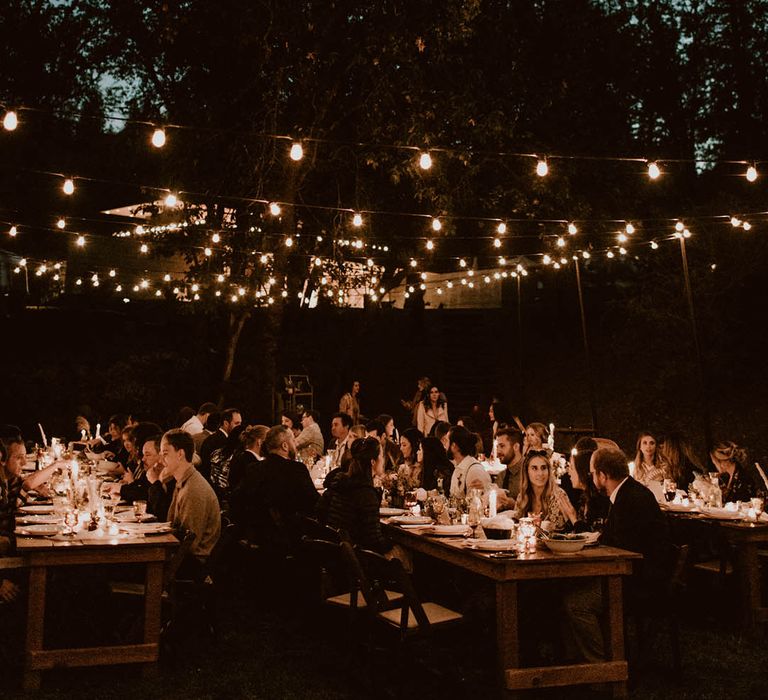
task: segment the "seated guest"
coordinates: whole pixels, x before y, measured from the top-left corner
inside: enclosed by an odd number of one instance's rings
[[[26,459],[26,455],[23,441],[20,436],[0,439],[0,556],[13,554],[14,548],[14,536],[16,511],[21,502],[22,485],[21,470]],[[18,596],[19,587],[12,577],[7,577],[0,574],[0,603],[10,603]]]
[[[506,405],[498,399],[494,399],[489,407],[488,416],[491,423],[491,437],[495,439],[499,430],[514,424],[511,412]]]
[[[651,432],[644,431],[639,434],[637,441],[634,478],[641,483],[646,486],[651,482],[655,482],[662,483],[665,477],[664,474],[668,467],[659,450],[655,436]]]
[[[181,425],[181,429],[193,436],[203,432],[205,423],[210,414],[218,410],[217,404],[210,402],[205,402],[200,407],[196,415],[194,415],[187,420]]]
[[[555,482],[555,476],[548,452],[544,450],[529,450],[522,465],[520,491],[515,502],[514,517],[519,518],[531,515],[540,515],[542,521],[550,521],[550,530],[563,530],[567,519],[573,522],[577,520],[576,513],[566,494]]]
[[[209,414],[205,422],[203,431],[193,436],[193,439],[195,447],[195,452],[199,455],[203,444],[208,437],[216,432],[221,427],[222,417],[220,411],[216,411]]]
[[[640,553],[644,557],[634,564],[634,574],[625,585],[625,601],[630,608],[654,603],[654,598],[669,576],[671,568],[672,552],[666,520],[652,492],[630,477],[626,457],[620,449],[600,448],[592,454],[590,468],[593,483],[598,491],[609,497],[612,505],[600,540],[601,544]],[[587,660],[593,662],[605,660],[605,645],[600,621],[604,614],[604,605],[601,582],[595,578],[570,581],[564,599],[566,612],[578,651]]]
[[[422,485],[427,491],[437,489],[439,483],[443,490],[446,494],[450,488],[451,478],[454,468],[446,453],[441,441],[434,437],[425,437],[421,444],[422,466]]]
[[[296,461],[295,443],[292,431],[281,425],[272,427],[268,432],[262,446],[266,456],[247,473],[238,488],[231,492],[230,501],[233,521],[244,529],[254,541],[265,543],[285,543],[293,539],[297,514],[311,515],[314,511],[318,493],[305,465]]]
[[[291,429],[295,438],[301,431],[301,416],[291,411],[286,411],[281,412],[281,424]]]
[[[318,514],[321,521],[333,527],[347,532],[355,545],[381,553],[389,552],[392,548],[392,543],[385,538],[381,529],[379,517],[380,496],[373,484],[373,479],[384,474],[384,459],[381,444],[374,436],[353,441],[350,453],[351,457],[345,470],[335,470],[332,479],[326,480],[326,490],[317,505]]]
[[[525,427],[524,447],[523,452],[525,455],[530,450],[541,450],[547,448],[547,442],[549,438],[549,429],[544,423],[534,422]]]
[[[679,432],[671,432],[665,437],[661,447],[660,454],[665,464],[664,471],[664,478],[672,480],[678,488],[686,490],[694,480],[696,474],[704,474],[705,470],[695,453],[692,446],[685,436]]]
[[[164,465],[161,454],[157,462],[146,472],[146,476],[148,484],[147,497],[147,512],[157,517],[158,521],[164,522],[167,521],[168,512],[173,496],[175,490],[176,482]]]
[[[451,479],[450,496],[464,499],[468,493],[469,489],[478,488],[485,491],[491,489],[491,478],[476,458],[477,450],[477,436],[462,426],[456,426],[450,429],[449,438],[449,447],[451,458],[455,466]]]
[[[597,444],[593,438],[587,437],[582,437],[577,442],[571,453],[570,460],[568,464],[568,471],[576,496],[574,503],[576,519],[568,518],[575,532],[590,531],[601,528],[610,508],[610,500],[603,494],[599,493],[593,482],[590,472],[590,463],[592,455],[598,448]]]
[[[194,449],[192,435],[185,430],[175,429],[164,433],[161,442],[161,453],[167,474],[175,479],[176,484],[167,516],[174,528],[191,531],[196,535],[191,552],[195,557],[202,559],[208,556],[219,538],[221,529],[221,515],[218,501],[211,486],[192,464]]]
[[[334,467],[340,466],[342,458],[349,448],[355,436],[350,433],[352,425],[352,419],[347,413],[337,413],[332,416],[331,429],[331,434],[334,441],[332,448],[333,452],[332,457],[332,463]]]
[[[722,502],[748,501],[754,497],[765,497],[768,493],[768,487],[762,477],[748,459],[747,452],[732,441],[720,441],[715,443],[710,453],[711,462],[719,474],[719,479],[722,492]]]
[[[319,414],[316,410],[308,409],[303,412],[301,419],[301,431],[296,439],[296,447],[299,460],[303,462],[312,464],[324,453],[324,439],[319,424]]]
[[[446,454],[450,459],[449,440],[449,435],[451,427],[450,423],[443,421],[438,421],[433,427],[432,434],[431,436],[440,440],[446,452]]]
[[[381,414],[375,419],[378,421],[384,426],[384,432],[388,440],[395,442],[396,440],[396,430],[395,426],[394,419],[391,415],[387,414]]]
[[[235,408],[229,408],[221,411],[221,424],[219,428],[203,442],[199,453],[200,457],[200,464],[198,469],[209,482],[211,482],[211,456],[214,451],[225,446],[232,430],[242,424],[242,418],[239,409]]]
[[[382,422],[377,419],[369,420],[365,425],[366,437],[374,437],[380,440],[384,433],[384,426]]]
[[[263,425],[247,426],[240,436],[244,449],[233,457],[226,473],[226,490],[230,492],[238,487],[249,472],[254,468],[256,464],[264,459],[261,453],[261,449],[269,428]]]
[[[106,434],[94,439],[90,441],[91,450],[96,453],[105,455],[107,458],[114,459],[119,457],[123,457],[122,431],[127,427],[128,421],[128,416],[123,414],[113,414],[108,420],[108,426]]]
[[[353,440],[356,439],[365,438],[367,435],[366,426],[362,424],[354,424],[350,429],[350,433]]]
[[[482,438],[475,419],[472,416],[466,415],[460,417],[457,421],[456,425],[466,428],[468,430],[476,436],[476,456],[480,459],[484,459],[484,453],[485,449]]]
[[[246,427],[241,424],[232,429],[223,445],[213,450],[209,458],[211,467],[210,482],[220,500],[224,497],[228,490],[229,476],[230,465],[233,459],[245,450],[241,437]]]
[[[140,466],[133,472],[126,472],[125,482],[120,490],[120,499],[130,502],[137,500],[148,500],[149,482],[147,474],[150,470],[155,469],[158,465],[162,468],[160,453],[160,446],[162,435],[160,432],[154,435],[144,439],[140,449],[141,453]]]
[[[500,495],[499,499],[506,503],[498,505],[505,507],[512,507],[520,491],[523,460],[523,435],[519,429],[508,427],[502,427],[496,432],[497,448],[497,459],[507,467],[496,483],[507,492],[507,496]]]
[[[403,460],[398,469],[398,477],[406,490],[419,488],[422,484],[422,465],[418,459],[418,452],[421,445],[422,435],[418,429],[414,428],[409,428],[402,433],[400,440],[400,448]]]

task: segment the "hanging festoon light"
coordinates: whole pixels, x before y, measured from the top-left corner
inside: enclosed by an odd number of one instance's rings
[[[274,216],[279,216],[281,212],[281,209],[279,205],[275,202],[271,202],[269,205],[269,210],[271,215]]]
[[[363,225],[363,220],[361,214],[357,213],[356,212],[353,216],[352,223],[354,227],[359,228]]]
[[[293,238],[289,236],[285,239],[285,247],[289,248],[293,247],[294,243]]]
[[[742,229],[746,231],[747,231],[751,230],[752,226],[751,225],[748,221],[744,221],[742,224]]]
[[[162,148],[166,143],[166,134],[164,129],[160,128],[155,128],[152,134],[151,139],[151,144],[156,148]]]
[[[497,237],[493,239],[493,246],[498,249],[499,248],[501,247],[501,240]]]
[[[62,190],[65,195],[71,195],[75,192],[75,187],[73,179],[67,178],[64,182],[62,186]]]
[[[140,253],[145,254],[149,253],[149,247],[146,243],[142,243],[140,247]]]
[[[57,229],[58,227],[61,231],[62,230],[66,227],[66,222],[63,218],[59,218],[56,223]]]
[[[561,236],[559,238],[558,236],[556,243],[558,247],[565,247],[566,243],[565,239]]]
[[[431,155],[427,152],[421,152],[419,158],[419,167],[423,170],[428,170],[432,167],[433,163]]]
[[[546,160],[542,158],[543,159],[538,159],[536,167],[536,173],[539,177],[543,177],[547,176],[549,172],[549,168],[548,164]]]
[[[657,250],[659,247],[658,243],[655,241],[651,241],[651,249],[653,250]]]
[[[734,216],[732,216],[730,220],[730,223],[732,227],[737,228],[742,225],[741,224],[741,220]]]
[[[164,201],[165,206],[170,207],[175,207],[178,203],[178,198],[173,192],[169,192]]]
[[[303,158],[304,154],[302,145],[298,142],[294,142],[291,147],[290,152],[290,157],[292,161],[298,162]]]
[[[578,232],[578,228],[576,226],[573,222],[569,222],[567,229],[569,235],[574,235]]]
[[[18,117],[15,111],[9,109],[5,114],[3,121],[3,125],[4,129],[8,131],[12,131],[16,129],[18,125]]]
[[[211,239],[212,243],[216,244],[220,242],[221,238],[219,233],[213,233]]]
[[[439,218],[435,217],[434,217],[431,222],[431,226],[433,230],[437,232],[441,230],[442,228],[442,224]]]
[[[653,162],[649,162],[647,168],[648,177],[652,180],[655,180],[659,178],[661,174],[661,169],[655,161]]]
[[[628,239],[626,234],[624,233],[619,233],[617,236],[617,241],[620,243],[625,243]]]
[[[676,232],[681,233],[682,233],[685,228],[684,222],[677,220],[674,227]]]
[[[434,242],[430,239],[429,238],[426,242],[426,249],[429,251],[433,251],[435,247],[435,246]]]
[[[505,234],[507,230],[507,226],[505,222],[500,222],[497,226],[496,230],[499,235],[503,235]]]
[[[12,225],[9,230],[9,235],[12,237],[16,237],[18,232],[17,226],[13,225]]]
[[[756,168],[754,165],[750,165],[747,169],[745,176],[748,182],[755,182],[758,177],[758,173]]]
[[[79,235],[76,240],[76,245],[79,247],[84,247],[85,245],[85,238],[83,235]]]
[[[636,229],[632,223],[628,222],[625,226],[625,231],[627,235],[631,235],[634,234]]]

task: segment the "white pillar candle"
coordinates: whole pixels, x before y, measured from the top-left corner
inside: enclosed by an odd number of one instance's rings
[[[634,478],[635,468],[635,462],[631,460],[628,464],[629,471],[629,475]]]
[[[492,489],[489,494],[489,517],[492,518],[497,515],[497,491],[494,489]]]
[[[100,423],[97,423],[96,428],[96,432],[95,437],[98,438],[100,437],[100,430],[101,428]]]
[[[86,438],[86,431],[87,430],[83,429],[81,431],[81,441],[84,441]]]

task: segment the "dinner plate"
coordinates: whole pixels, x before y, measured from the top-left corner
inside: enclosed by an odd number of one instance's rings
[[[432,519],[428,517],[424,516],[402,515],[390,517],[390,522],[402,525],[428,525],[432,523]]]
[[[516,548],[518,543],[516,539],[509,539],[503,540],[475,540],[467,542],[467,547],[481,551],[504,551],[514,549]]]
[[[381,516],[396,516],[404,514],[408,512],[404,509],[398,508],[382,507],[378,510]]]
[[[63,522],[63,517],[53,514],[42,514],[38,515],[27,515],[17,518],[17,523],[20,525],[45,524],[55,524]]]
[[[743,515],[737,511],[726,510],[725,508],[704,508],[702,511],[705,516],[725,520],[738,520],[743,519]]]
[[[118,530],[132,534],[158,534],[170,532],[172,531],[171,522],[166,522],[136,523],[121,523]]]
[[[695,505],[686,505],[679,503],[668,502],[662,505],[662,509],[665,509],[674,512],[693,512],[697,510]]]
[[[458,537],[467,535],[470,531],[470,528],[466,525],[456,524],[458,525],[434,525],[427,534],[434,536],[447,536]]]
[[[135,523],[137,522],[136,517],[132,509],[115,513],[113,517],[116,522],[123,523],[129,523],[127,522]],[[146,513],[141,518],[140,522],[142,523],[155,521],[156,517],[152,514]]]
[[[16,528],[16,535],[46,536],[58,534],[60,531],[60,526],[51,524],[34,524]]]
[[[49,514],[54,512],[54,508],[53,505],[46,505],[42,504],[40,505],[25,505],[20,507],[19,510],[20,513],[33,514]]]

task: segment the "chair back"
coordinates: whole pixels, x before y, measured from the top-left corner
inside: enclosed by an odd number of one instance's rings
[[[318,588],[321,601],[340,591],[350,591],[350,607],[357,607],[359,585],[356,577],[350,575],[350,571],[343,552],[341,543],[327,540],[310,538],[305,534],[301,540],[301,552],[308,561],[318,576]]]
[[[428,632],[431,627],[428,617],[414,588],[410,577],[398,558],[389,559],[373,551],[357,548],[353,551],[360,565],[361,588],[368,608],[375,614],[397,607],[401,609],[399,630],[402,638],[408,633],[409,612],[413,613],[420,632]],[[385,592],[386,590],[397,591],[402,597],[392,603]]]
[[[163,575],[163,588],[167,589],[174,580],[177,572],[184,560],[190,552],[196,536],[194,532],[187,530],[182,534],[180,545],[166,564]]]
[[[343,540],[349,541],[349,537],[345,530],[335,528],[307,515],[302,515],[299,520],[299,527],[302,534],[313,539],[322,540],[339,543]]]

